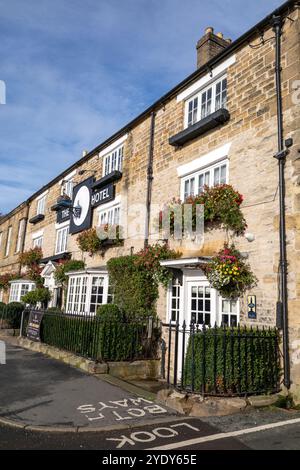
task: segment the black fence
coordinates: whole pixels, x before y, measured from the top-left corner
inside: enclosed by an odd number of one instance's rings
[[[280,391],[280,380],[281,374],[280,363],[279,334],[277,329],[269,328],[225,327],[209,327],[192,324],[188,325],[184,322],[181,328],[178,323],[162,324],[167,330],[166,353],[163,357],[163,375],[169,384],[177,388],[188,392],[211,396],[241,396],[265,393],[274,393]]]
[[[158,349],[161,333],[160,323],[152,318],[134,318],[129,321],[104,320],[97,316],[77,314],[69,314],[50,312],[44,311],[40,328],[40,336],[41,342],[98,362],[113,361],[130,361],[140,359],[150,359],[158,357]],[[25,311],[23,317],[23,322],[21,332],[22,336],[27,337],[27,328],[30,311]]]

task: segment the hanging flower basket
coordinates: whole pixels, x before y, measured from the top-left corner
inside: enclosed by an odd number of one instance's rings
[[[202,267],[206,275],[211,286],[217,290],[224,298],[233,299],[240,297],[248,290],[256,286],[257,284],[257,278],[252,272],[249,264],[244,261],[240,252],[236,249],[234,245],[229,246],[225,244],[223,249],[207,264]]]
[[[100,252],[103,254],[105,250],[111,246],[117,246],[122,244],[121,229],[119,225],[104,224],[98,228],[98,233],[96,228],[92,228],[84,231],[77,237],[77,243],[81,251],[88,252],[90,256],[93,256],[95,253]],[[101,232],[104,236],[106,233],[106,238],[101,238],[99,235]]]
[[[232,231],[234,235],[243,235],[247,227],[246,222],[240,207],[243,201],[243,196],[230,185],[224,184],[211,187],[205,186],[203,193],[196,196],[190,196],[184,202],[175,198],[168,204],[164,208],[159,215],[159,226],[161,231],[163,228],[163,221],[169,220],[170,224],[170,233],[174,236],[175,228],[175,214],[179,209],[182,220],[182,227],[184,227],[184,204],[192,204],[192,230],[196,230],[197,205],[203,205],[204,209],[204,223],[206,228],[209,229],[220,227]]]

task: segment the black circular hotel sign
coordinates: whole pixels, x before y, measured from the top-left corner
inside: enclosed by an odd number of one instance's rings
[[[91,227],[92,219],[92,215],[91,198],[92,190],[91,188],[94,181],[94,177],[90,177],[82,182],[75,186],[73,192],[73,211],[71,212],[70,225],[70,233],[73,234],[80,232],[87,229]],[[77,207],[81,210],[76,211]]]

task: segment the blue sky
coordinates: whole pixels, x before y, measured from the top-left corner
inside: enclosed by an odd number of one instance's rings
[[[212,26],[234,40],[282,3],[282,0],[209,0],[0,0],[0,79],[6,82],[6,105],[0,105],[0,212],[4,213],[12,209],[79,158],[84,149],[91,150],[137,115],[158,98],[195,70],[196,53],[195,44],[202,35],[205,27]]]

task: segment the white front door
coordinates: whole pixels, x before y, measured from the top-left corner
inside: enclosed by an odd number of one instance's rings
[[[213,326],[217,320],[216,313],[216,294],[215,290],[210,287],[208,281],[202,280],[204,281],[188,281],[187,284],[188,291],[187,294],[187,316],[186,320],[188,324],[193,323],[200,326],[206,325],[207,326],[211,325]]]

